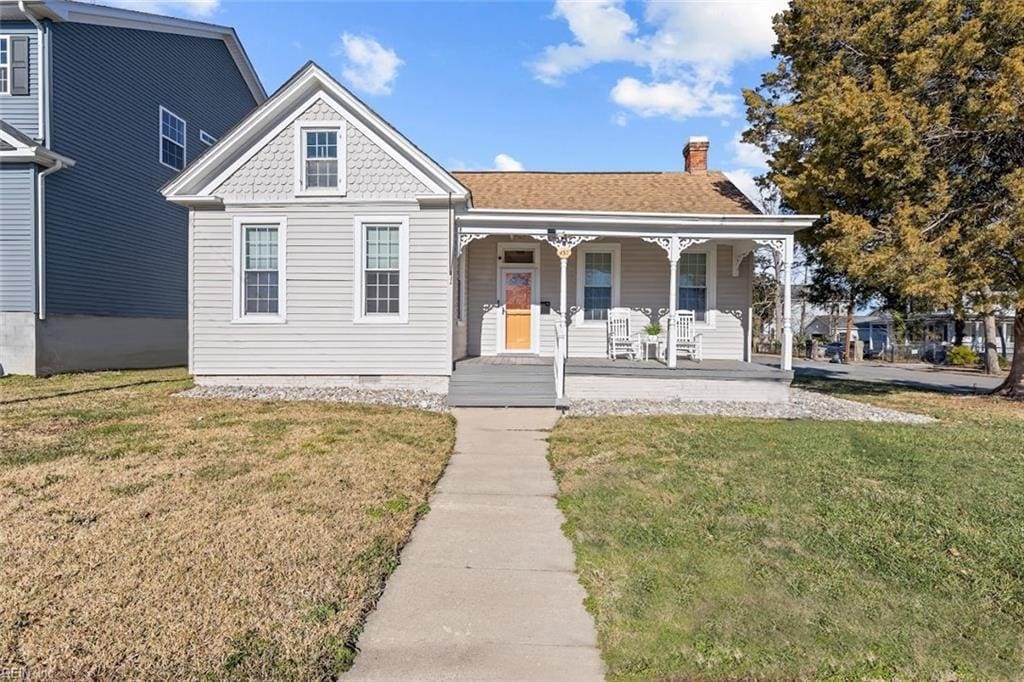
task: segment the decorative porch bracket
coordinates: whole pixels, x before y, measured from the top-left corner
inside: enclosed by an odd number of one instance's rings
[[[477,239],[483,238],[489,235],[484,234],[477,234],[473,233],[465,234],[460,233],[458,241],[457,251],[456,255],[457,257],[461,256],[464,249],[469,243]]]
[[[794,242],[792,236],[782,238],[760,239],[753,240],[758,246],[767,246],[780,255],[781,259],[783,284],[783,316],[782,325],[783,336],[782,359],[781,365],[784,370],[792,370],[793,351],[792,346],[793,338],[791,288]]]
[[[707,243],[708,239],[683,238],[677,235],[640,238],[645,242],[656,244],[666,251],[670,265],[670,284],[666,352],[666,361],[669,368],[675,368],[677,363],[675,334],[676,334],[674,318],[677,307],[678,281],[677,265],[681,252],[693,246]]]
[[[555,248],[560,261],[560,287],[559,312],[566,326],[568,326],[571,316],[567,308],[567,260],[572,255],[572,250],[582,243],[591,241],[600,238],[596,235],[567,235],[563,233],[550,233],[543,235],[532,235],[537,241],[545,241]]]
[[[599,238],[597,235],[567,235],[563,233],[557,234],[532,235],[533,238],[539,241],[545,241],[557,250],[558,256],[563,260],[567,258],[571,255],[571,251],[577,247],[581,243],[595,240]]]

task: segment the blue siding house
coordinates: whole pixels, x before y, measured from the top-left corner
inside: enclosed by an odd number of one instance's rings
[[[67,371],[185,364],[187,355],[188,211],[165,201],[158,189],[267,97],[233,28],[66,0],[30,0],[21,7],[11,2],[0,6],[0,373],[46,374]]]

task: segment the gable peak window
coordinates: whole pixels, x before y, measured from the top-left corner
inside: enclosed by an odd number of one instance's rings
[[[344,193],[345,139],[343,124],[337,122],[323,123],[311,123],[307,125],[299,125],[297,132],[296,157],[296,192],[300,194],[320,194],[339,195]]]
[[[160,111],[160,163],[173,169],[179,171],[184,168],[186,160],[186,124],[185,120],[161,106]]]

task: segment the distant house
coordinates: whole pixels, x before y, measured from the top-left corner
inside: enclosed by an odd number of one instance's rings
[[[942,310],[924,316],[924,326],[928,342],[949,345],[955,344],[957,338],[957,321],[955,313],[951,310]],[[1012,357],[1014,349],[1014,320],[1015,312],[1013,307],[996,311],[996,337],[993,341],[999,354],[1006,358]],[[963,329],[962,344],[979,353],[983,352],[986,346],[983,316],[975,311],[968,311],[963,320]]]
[[[854,316],[853,322],[855,339],[864,342],[865,350],[879,352],[887,350],[896,342],[892,315],[884,311],[877,311],[869,314]],[[819,314],[807,323],[804,329],[804,335],[808,338],[829,341],[841,341],[845,339],[847,323],[846,315],[842,313],[835,314]]]
[[[775,400],[787,397],[792,357],[785,351],[778,371],[750,363],[753,249],[770,248],[792,263],[794,232],[811,224],[816,216],[762,215],[722,173],[707,170],[708,139],[691,138],[684,149],[684,169],[676,172],[448,172],[319,67],[311,62],[204,155],[162,189],[167,199],[191,209],[190,367],[199,384],[233,383],[396,386],[449,393],[449,404],[551,405],[563,397],[673,397]],[[791,336],[790,286],[784,286],[784,336]],[[651,323],[662,324],[656,334],[644,332]]]
[[[187,260],[187,210],[165,202],[158,189],[229,130],[243,116],[265,100],[265,92],[233,28],[64,0],[3,1],[0,9],[0,373],[44,374],[60,371],[182,364],[186,360]]]

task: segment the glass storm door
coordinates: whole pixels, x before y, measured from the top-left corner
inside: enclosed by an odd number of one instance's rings
[[[505,351],[530,351],[532,347],[532,327],[533,271],[503,271],[503,291],[505,322]]]

